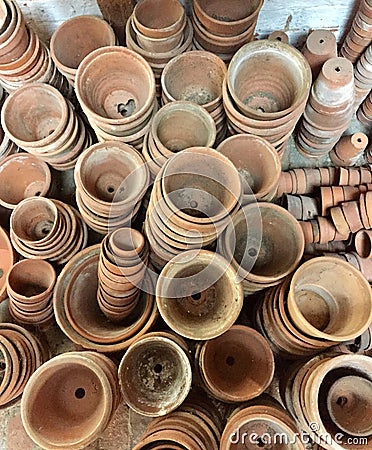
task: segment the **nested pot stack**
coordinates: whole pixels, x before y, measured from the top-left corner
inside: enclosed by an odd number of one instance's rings
[[[357,186],[342,186],[320,187],[320,198],[321,210],[319,215],[325,216],[329,216],[331,207],[338,206],[345,202],[351,201],[355,201],[359,200],[361,193],[368,191],[368,185],[361,185]]]
[[[50,45],[50,53],[53,60],[60,73],[65,76],[71,85],[74,86],[75,82],[76,71],[84,58],[93,51],[101,47],[112,46],[116,45],[116,37],[114,31],[108,23],[98,17],[89,15],[73,17],[65,21],[56,29],[51,38]]]
[[[228,126],[230,134],[253,134],[264,138],[270,142],[281,155],[284,151],[286,144],[305,108],[311,85],[311,69],[303,55],[293,47],[279,41],[259,40],[245,45],[235,54],[229,66],[227,76],[223,86],[223,101],[228,120]]]
[[[87,352],[67,352],[53,358],[41,366],[31,377],[26,387],[21,404],[21,415],[23,424],[28,435],[39,447],[46,449],[80,449],[87,446],[102,434],[110,422],[120,402],[120,392],[116,365],[107,357],[99,353]]]
[[[330,153],[330,157],[335,166],[339,166],[348,167],[356,165],[364,154],[366,148],[368,144],[368,136],[363,133],[359,132],[352,135],[343,136],[335,146]]]
[[[142,56],[150,65],[154,73],[156,82],[156,93],[157,97],[161,97],[161,85],[160,81],[163,69],[170,60],[185,52],[190,51],[192,47],[193,29],[190,20],[186,15],[183,5],[177,0],[158,0],[154,1],[146,0],[141,0],[135,7],[132,15],[128,20],[126,24],[126,44],[129,49],[133,50]]]
[[[121,228],[106,236],[101,244],[101,250],[98,271],[98,277],[99,283],[97,295],[98,304],[101,310],[110,321],[117,322],[121,322],[133,312],[137,305],[141,295],[140,291],[146,274],[148,258],[148,245],[144,237],[139,231],[129,228]]]
[[[281,205],[289,212],[298,220],[307,221],[315,218],[320,215],[320,211],[318,199],[313,197],[298,195],[294,195],[284,194],[281,199]]]
[[[360,193],[359,199],[342,203],[338,206],[332,207],[330,210],[330,214],[335,227],[339,233],[355,233],[362,229],[368,229],[372,228],[372,192],[370,191]]]
[[[47,325],[51,323],[54,315],[52,301],[53,291],[56,280],[56,273],[52,265],[46,261],[42,260],[32,260],[24,259],[14,265],[9,273],[7,280],[7,291],[9,299],[9,310],[13,318],[18,322],[26,324],[41,325]]]
[[[2,407],[10,405],[17,400],[24,390],[31,376],[49,357],[42,344],[36,336],[22,327],[18,325],[10,323],[0,323],[0,362],[2,366],[2,379],[0,391],[0,406]]]
[[[7,231],[0,226],[0,253],[1,257],[0,262],[0,302],[4,300],[7,296],[6,281],[8,274],[16,261],[16,255]]]
[[[357,112],[357,117],[359,121],[365,125],[370,126],[372,122],[372,93],[370,93],[359,108]]]
[[[49,51],[45,45],[41,42],[35,32],[28,27],[16,1],[10,0],[6,0],[2,3],[5,8],[4,22],[0,32],[0,80],[2,85],[8,92],[12,92],[26,84],[37,82],[43,82],[53,85],[65,95],[67,96],[72,94],[67,81],[58,71],[49,55]]]
[[[303,430],[311,435],[322,444],[322,448],[329,450],[337,448],[349,448],[349,446],[340,444],[340,437],[361,441],[362,437],[366,447],[371,446],[371,435],[372,427],[371,414],[372,408],[371,399],[372,391],[371,368],[371,358],[361,355],[346,354],[340,355],[325,354],[313,358],[304,365],[297,367],[293,367],[283,381],[281,388],[282,397],[288,409],[296,419]]]
[[[142,199],[146,192],[150,179],[149,170],[142,155],[133,147],[127,144],[115,141],[108,141],[93,145],[81,154],[77,162],[74,173],[76,188],[76,201],[80,212],[87,225],[98,233],[103,234],[120,227],[128,226],[135,217],[140,207]]]
[[[36,83],[24,86],[9,96],[3,106],[1,113],[2,126],[8,136],[21,148],[45,161],[57,170],[64,171],[73,168],[79,156],[83,150],[92,144],[93,138],[82,120],[78,115],[69,101],[65,99],[57,89],[47,84]]]
[[[223,107],[222,94],[222,86],[227,70],[223,61],[216,55],[212,53],[204,51],[191,51],[174,58],[168,63],[164,69],[161,79],[162,95],[162,103],[165,104],[176,101],[190,101],[204,107],[214,119],[216,126],[216,141],[218,145],[224,138],[226,134],[226,115]]]
[[[0,161],[10,155],[17,153],[21,151],[17,145],[13,142],[10,139],[4,132],[4,131],[0,125],[0,142],[1,140],[0,147]]]
[[[340,138],[349,125],[353,115],[354,85],[353,66],[346,58],[332,58],[324,64],[318,77],[315,81],[312,87],[310,97],[303,116],[299,130],[296,143],[298,149],[304,156],[317,158],[327,155]]]
[[[130,49],[118,46],[100,48],[87,55],[79,65],[75,79],[75,87],[78,100],[82,109],[86,115],[100,142],[115,140],[132,145],[138,149],[142,148],[143,140],[151,125],[151,119],[157,108],[157,103],[155,95],[155,80],[150,66],[143,57]]]
[[[312,71],[313,79],[315,80],[319,74],[324,63],[329,59],[337,57],[337,43],[335,35],[332,31],[319,29],[311,32],[307,38],[303,48],[302,49],[302,53],[309,63]]]
[[[343,241],[349,239],[350,235],[350,229],[343,229],[341,230],[337,228],[332,218],[322,217],[319,216],[314,219],[299,222],[300,225],[304,234],[305,244],[321,244],[319,245],[330,243],[334,241]]]
[[[29,197],[19,203],[13,211],[10,220],[10,235],[13,246],[17,252],[26,258],[33,259],[43,259],[61,265],[66,263],[73,256],[87,245],[88,235],[87,226],[77,210],[71,206],[59,201],[40,197]]]
[[[296,269],[303,255],[304,247],[304,236],[300,226],[296,219],[282,207],[269,203],[259,202],[247,205],[241,209],[218,239],[218,251],[227,258],[238,273],[239,278],[243,281],[244,290],[247,295],[278,284],[288,275]]]
[[[345,57],[354,64],[359,58],[367,47],[371,44],[372,18],[372,4],[371,0],[362,0],[359,5],[359,8],[354,18],[351,28],[344,41],[340,51],[341,56]]]
[[[51,174],[49,167],[46,163],[37,157],[26,153],[20,153],[11,155],[0,160],[0,205],[8,209],[14,209],[20,202],[26,198],[36,196],[41,196],[45,197],[50,191],[52,181]],[[18,176],[22,173],[22,177]]]
[[[124,400],[129,407],[139,414],[149,417],[158,417],[167,415],[178,408],[185,400],[190,391],[192,382],[192,370],[189,358],[189,349],[185,341],[177,335],[170,332],[153,332],[142,337],[129,347],[122,359],[119,368],[119,380]]]
[[[372,88],[372,44],[370,44],[364,53],[360,58],[356,64],[354,73],[355,81],[356,101],[359,106],[362,101],[369,93]]]
[[[209,2],[205,0],[193,0],[192,17],[192,22],[194,30],[194,45],[197,50],[206,50],[216,54],[220,57],[227,63],[230,61],[236,51],[245,44],[253,40],[256,25],[259,13],[263,5],[263,0],[256,0],[252,2],[238,1],[233,4],[221,1]]]
[[[190,102],[182,101],[176,101],[162,107],[154,116],[149,134],[146,136],[142,153],[145,158],[153,178],[155,178],[166,161],[176,153],[190,147],[213,147],[216,139],[216,127],[213,119],[207,111],[200,106]]]
[[[55,288],[53,301],[56,320],[59,326],[66,336],[73,342],[84,348],[105,353],[116,352],[127,349],[133,342],[152,328],[158,316],[158,310],[152,293],[154,288],[150,277],[145,277],[139,301],[130,315],[121,323],[114,323],[108,320],[101,310],[97,301],[98,281],[98,269],[101,245],[97,245],[87,248],[77,254],[66,264],[57,280]],[[75,292],[79,292],[78,297]]]
[[[219,234],[224,230],[239,207],[241,192],[241,183],[238,171],[227,158],[213,149],[201,147],[195,147],[181,151],[168,160],[159,173],[154,183],[151,195],[144,226],[144,230],[151,247],[150,257],[153,264],[160,269],[171,259],[186,250],[210,247],[216,240]]]

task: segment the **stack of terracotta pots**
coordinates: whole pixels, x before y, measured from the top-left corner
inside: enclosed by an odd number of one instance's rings
[[[171,259],[185,250],[210,246],[231,220],[231,216],[238,210],[241,193],[241,184],[238,171],[227,158],[213,149],[201,147],[195,147],[181,151],[168,160],[159,173],[153,186],[144,226],[145,233],[149,241],[151,248],[150,256],[153,264],[160,269]]]
[[[362,0],[360,3],[358,12],[354,18],[351,28],[344,41],[340,51],[341,56],[345,57],[354,64],[359,58],[364,51],[371,43],[372,15],[372,4],[371,0]]]
[[[78,67],[82,60],[91,52],[99,48],[107,46],[114,46],[116,42],[116,37],[114,31],[108,23],[97,17],[88,15],[74,17],[62,23],[52,35],[50,43],[50,52],[53,60],[58,69],[66,78],[72,86],[74,86],[76,73]]]
[[[343,186],[356,186],[361,185],[366,183],[368,190],[370,190],[370,186],[369,186],[372,182],[372,172],[369,168],[365,167],[358,167],[354,168],[339,168],[339,180],[338,185]]]
[[[153,420],[148,426],[144,434],[139,441],[133,448],[133,450],[144,450],[150,448],[176,448],[219,450],[219,444],[221,435],[222,423],[221,417],[216,407],[210,400],[206,398],[203,392],[197,391],[193,396],[193,394],[175,411],[164,417],[160,417]]]
[[[152,115],[156,112],[157,106],[155,94],[155,80],[150,66],[142,56],[127,48],[110,46],[97,49],[86,56],[80,64],[75,76],[75,86],[77,97],[81,106],[97,136],[99,141],[110,141],[114,140],[133,145],[138,149],[142,148],[143,140],[150,127]]]
[[[243,190],[242,205],[247,204],[255,200],[260,201],[272,201],[277,192],[279,180],[281,173],[281,162],[278,154],[273,146],[264,139],[259,137],[245,134],[238,135],[229,137],[218,146],[217,150],[232,161],[241,176],[242,190]]]
[[[1,257],[0,262],[0,301],[2,301],[7,297],[6,280],[8,275],[16,260],[15,253],[8,235],[6,231],[0,226],[0,253]]]
[[[121,228],[106,236],[101,245],[101,251],[98,272],[99,286],[97,296],[98,303],[101,310],[110,321],[115,322],[120,322],[130,315],[136,307],[140,298],[140,289],[146,274],[148,255],[148,246],[143,236],[139,231],[129,228]]]
[[[252,446],[252,448],[285,448],[290,446],[293,450],[304,450],[304,445],[301,441],[301,434],[296,423],[290,415],[272,398],[268,396],[256,404],[252,403],[240,408],[236,408],[232,413],[228,420],[222,435],[219,449],[230,450]]]
[[[195,367],[204,387],[209,394],[223,402],[236,403],[250,400],[262,394],[271,383],[274,375],[274,357],[268,342],[255,330],[242,325],[234,325],[225,333],[217,338],[198,345],[195,354]]]
[[[215,338],[228,331],[237,319],[242,309],[244,296],[242,286],[237,278],[237,274],[228,261],[219,254],[203,250],[191,250],[174,257],[164,268],[161,272],[156,287],[156,298],[159,311],[166,324],[179,335],[194,340],[207,340]]]
[[[9,406],[13,402],[22,394],[28,381],[31,376],[43,363],[49,356],[40,342],[39,339],[30,332],[18,325],[10,323],[0,323],[0,352],[1,376],[2,380],[0,394],[0,407]]]
[[[92,143],[92,137],[81,119],[76,113],[71,103],[65,99],[57,89],[47,84],[37,83],[26,85],[19,89],[8,97],[3,106],[1,113],[2,126],[7,134],[19,147],[49,163],[55,169],[64,171],[73,168],[80,153]]]
[[[328,154],[350,124],[353,115],[354,85],[353,66],[346,58],[331,58],[323,66],[321,71],[312,88],[309,101],[306,107],[297,138],[297,147],[301,154],[310,157],[318,158]]]
[[[26,153],[14,154],[0,160],[0,205],[9,209],[14,209],[20,202],[26,198],[34,196],[46,196],[50,190],[51,184],[51,175],[49,167],[45,162],[34,156]],[[17,176],[22,172],[22,178]]]
[[[0,79],[3,86],[8,92],[12,92],[25,84],[37,82],[44,82],[54,86],[66,95],[71,94],[67,81],[58,71],[49,55],[48,49],[39,39],[35,32],[26,25],[24,18],[15,0],[4,0],[2,4],[3,8],[5,8],[4,23],[0,31]]]
[[[9,310],[14,319],[20,323],[38,325],[46,325],[52,322],[53,316],[53,310],[52,299],[53,291],[56,280],[56,272],[51,264],[42,260],[29,260],[25,259],[15,264],[12,268],[7,278],[7,291],[9,299]]]
[[[329,59],[337,57],[337,42],[334,33],[329,30],[323,29],[312,31],[307,38],[304,46],[302,52],[309,63],[312,71],[313,79],[316,79],[324,63]]]
[[[124,400],[129,407],[139,414],[150,417],[158,417],[166,415],[178,408],[184,401],[188,395],[192,385],[192,369],[188,354],[189,350],[185,341],[178,336],[169,332],[148,333],[131,345],[123,357],[119,367],[119,380]]]
[[[347,240],[350,236],[350,229],[338,229],[332,219],[318,216],[314,219],[299,222],[303,232],[305,240],[305,244],[326,244],[330,242]]]
[[[275,204],[259,202],[250,204],[241,209],[218,240],[218,251],[229,260],[243,282],[245,294],[253,293],[278,284],[288,275],[296,269],[302,257],[304,249],[304,237],[300,226],[296,219],[285,209]]]
[[[331,207],[338,206],[344,202],[353,201],[359,200],[360,194],[369,190],[367,185],[361,185],[357,186],[341,186],[321,187],[320,190],[321,214],[317,215],[327,216],[330,212]]]
[[[130,145],[114,141],[108,141],[101,143],[95,144],[81,154],[77,162],[74,173],[76,188],[76,201],[80,212],[85,222],[98,233],[105,234],[110,230],[129,225],[139,210],[142,199],[148,187],[150,177],[148,168],[141,154]]]
[[[281,200],[281,205],[289,212],[298,220],[307,221],[315,218],[320,215],[320,210],[319,205],[317,199],[307,196],[298,195],[294,195],[284,194]]]
[[[120,391],[118,383],[117,370],[115,364],[107,357],[98,353],[88,352],[71,352],[58,355],[41,366],[31,377],[27,384],[21,403],[21,415],[24,428],[31,439],[39,446],[46,449],[56,448],[71,449],[84,448],[100,436],[110,422],[120,402]]]
[[[368,126],[372,125],[372,91],[367,98],[365,100],[360,107],[357,112],[357,117],[360,122]]]
[[[361,355],[347,354],[339,355],[326,354],[315,357],[306,363],[293,368],[286,376],[282,384],[282,396],[288,409],[296,419],[303,431],[308,435],[313,436],[316,441],[320,443],[322,448],[329,450],[337,448],[348,448],[347,442],[365,442],[357,445],[367,448],[371,445],[372,423],[370,411],[372,410],[372,381],[371,377],[372,363],[371,358]]]
[[[108,320],[99,307],[97,300],[98,282],[98,269],[101,246],[95,245],[84,250],[76,255],[66,264],[57,280],[54,292],[54,310],[57,323],[66,336],[75,343],[84,348],[106,353],[111,352],[116,352],[127,349],[133,342],[152,328],[158,316],[158,310],[152,294],[154,289],[150,277],[145,277],[140,298],[133,312],[121,323],[114,323]]]
[[[356,165],[361,159],[368,144],[368,136],[363,133],[359,132],[352,135],[343,136],[330,153],[331,159],[335,166],[341,166],[348,167]]]
[[[16,144],[11,141],[9,137],[5,134],[3,130],[0,125],[0,161],[4,158],[15,153],[19,153],[19,148]]]
[[[223,107],[222,96],[222,87],[226,72],[226,67],[223,61],[216,55],[209,52],[201,51],[191,51],[172,59],[165,67],[161,78],[162,96],[162,100],[163,104],[174,101],[191,101],[204,107],[210,114],[213,118],[216,124],[216,140],[217,144],[223,140],[226,134],[226,115]]]
[[[355,68],[354,77],[355,75],[355,87],[357,104],[359,105],[362,101],[369,93],[372,88],[372,45],[371,43],[364,53],[360,58]],[[371,29],[372,27],[372,17],[371,19]]]
[[[187,148],[194,147],[213,147],[216,137],[216,128],[214,120],[205,109],[200,106],[190,102],[182,101],[178,101],[167,104],[156,113],[152,122],[151,129],[145,140],[142,152],[147,162],[153,178],[155,178],[166,161],[176,153]]]
[[[323,167],[321,168],[309,168],[293,169],[286,172],[282,172],[279,181],[277,196],[280,197],[285,193],[292,194],[311,194],[318,190],[319,187],[324,186],[331,186],[338,183],[339,175],[339,170],[334,167]]]
[[[40,197],[30,197],[20,202],[13,211],[10,220],[10,233],[12,244],[18,253],[26,258],[35,259],[44,259],[59,265],[65,264],[74,255],[87,245],[88,233],[86,225],[77,211],[71,206],[59,201]]]
[[[301,53],[293,47],[279,41],[259,40],[245,45],[235,54],[229,66],[226,81],[223,87],[223,97],[224,105],[228,119],[229,133],[234,134],[252,134],[265,138],[282,154],[285,148],[286,144],[305,108],[311,85],[311,70],[309,64]]]
[[[260,11],[263,5],[263,0],[256,0],[248,3],[243,0],[238,1],[233,4],[227,4],[222,1],[209,2],[205,0],[193,0],[192,20],[194,31],[194,46],[199,50],[206,50],[219,55],[227,64],[230,61],[236,51],[245,44],[253,40],[258,17]]]

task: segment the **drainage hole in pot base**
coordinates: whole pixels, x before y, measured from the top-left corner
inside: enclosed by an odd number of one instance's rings
[[[226,364],[231,367],[232,366],[234,365],[235,361],[234,357],[230,356],[229,355],[226,359]]]
[[[153,369],[156,374],[160,374],[162,372],[163,368],[161,364],[157,364],[153,367],[155,368]]]
[[[83,388],[79,388],[77,389],[76,389],[75,393],[75,397],[78,399],[83,399],[85,396],[85,389]]]
[[[134,100],[135,99],[130,99],[125,103],[119,103],[117,106],[117,112],[123,117],[130,117],[136,109],[136,104]]]

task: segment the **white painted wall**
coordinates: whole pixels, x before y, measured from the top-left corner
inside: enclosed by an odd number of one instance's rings
[[[283,30],[288,32],[292,43],[298,45],[302,43],[309,30],[320,28],[327,28],[335,32],[340,43],[345,30],[350,24],[352,18],[358,8],[359,0],[266,0],[260,15],[257,30],[259,37],[264,37],[274,30]],[[90,14],[101,15],[95,0],[17,0],[28,22],[39,34],[42,39],[47,41],[57,26],[63,21],[73,16],[83,14]],[[184,0],[188,5],[192,0]]]

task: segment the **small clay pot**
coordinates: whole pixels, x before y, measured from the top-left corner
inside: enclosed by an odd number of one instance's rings
[[[289,44],[289,38],[287,34],[283,31],[281,31],[277,30],[279,31],[274,31],[268,35],[268,40],[277,40],[284,43]]]
[[[178,408],[186,398],[191,388],[192,374],[191,366],[186,352],[176,341],[172,339],[172,335],[159,336],[155,333],[141,338],[129,348],[120,363],[119,374],[120,383],[124,399],[128,406],[139,414],[151,417],[157,417],[165,415]]]
[[[315,30],[310,33],[302,50],[302,52],[309,63],[312,70],[314,80],[316,79],[323,65],[328,59],[337,57],[337,44],[335,35],[330,30]]]
[[[355,247],[356,251],[361,258],[372,258],[372,230],[360,230],[355,236]]]
[[[224,258],[217,254],[203,250],[201,251],[187,251],[173,258],[163,269],[158,280],[156,288],[156,298],[160,314],[168,325],[181,336],[196,340],[206,340],[219,336],[229,329],[238,317],[242,306],[243,298],[242,284],[236,282],[236,273]]]

